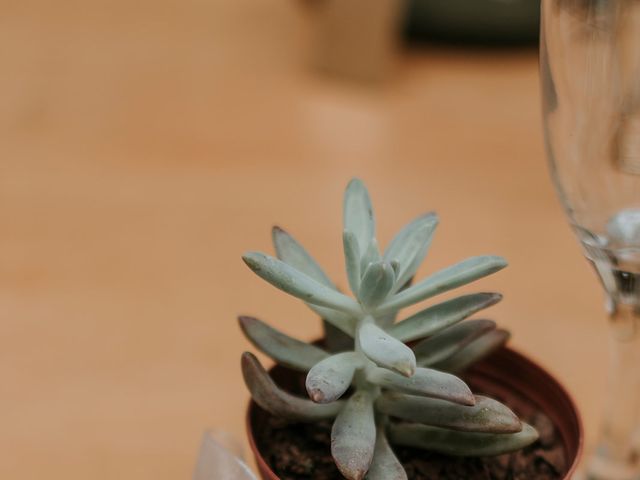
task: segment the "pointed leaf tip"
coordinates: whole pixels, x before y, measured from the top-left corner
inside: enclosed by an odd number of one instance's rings
[[[361,355],[355,352],[343,352],[331,356],[321,361],[312,368],[307,375],[305,385],[310,398],[317,403],[329,403],[334,401],[341,397],[350,386],[356,369],[362,366]]]
[[[397,291],[405,285],[410,278],[414,276],[416,272],[426,255],[432,239],[433,235],[438,223],[438,218],[435,213],[431,212],[420,216],[401,229],[395,237],[391,241],[384,253],[384,260],[396,260],[399,265],[394,290]]]
[[[343,235],[343,243],[345,259],[345,263],[349,284],[353,294],[357,296],[359,295],[361,280],[361,255],[356,236],[348,230],[344,230]]]
[[[311,344],[293,338],[279,331],[256,318],[245,316],[238,317],[240,327],[247,339],[257,348],[280,364],[298,370],[307,371],[319,362],[328,357],[328,354],[323,350]]]
[[[522,431],[522,423],[510,409],[501,403],[487,397],[480,396],[476,397],[475,405],[466,406],[457,404],[444,400],[403,394],[395,392],[387,392],[376,401],[377,409],[389,415],[413,422],[460,431],[483,433],[516,433]]]
[[[381,303],[387,296],[393,287],[395,276],[394,270],[389,262],[383,262],[370,263],[366,269],[362,278],[359,290],[359,300],[365,305],[369,307],[373,307]]]
[[[473,406],[476,402],[474,395],[464,381],[453,375],[427,368],[416,368],[414,374],[408,378],[383,368],[367,370],[367,381],[388,389],[404,392],[410,395],[421,396],[440,399],[466,406]]]
[[[477,319],[475,320],[469,320],[447,328],[417,343],[413,348],[419,366],[423,367],[435,364],[451,356],[481,336],[491,331],[496,329],[496,322],[484,319]]]
[[[376,438],[376,430],[372,400],[371,396],[366,391],[356,391],[338,415],[332,427],[331,436],[331,452],[338,468],[347,479],[354,480],[363,479],[372,462]]]
[[[369,245],[375,236],[375,222],[370,198],[367,190],[364,184],[361,180],[354,178],[349,183],[345,191],[343,206],[344,225],[344,229],[353,232],[357,239],[361,255],[365,254]]]
[[[504,257],[500,256],[489,256],[494,258],[496,267],[498,270],[504,268],[508,266],[508,262]]]
[[[332,290],[338,291],[336,286],[310,254],[289,234],[283,229],[278,226],[273,226],[272,231],[273,243],[276,251],[277,257],[282,261],[312,279]],[[343,331],[349,335],[353,336],[355,328],[349,314],[333,309],[307,302],[307,305],[329,323]]]
[[[414,375],[415,371],[415,366],[409,363],[404,363],[406,364],[402,364],[396,365],[395,369],[402,375],[405,377],[411,377]]]
[[[388,331],[394,337],[404,342],[427,337],[461,321],[469,316],[498,302],[503,297],[499,294],[493,293],[478,293],[456,297],[429,307],[390,327]]]
[[[416,361],[414,353],[408,346],[389,335],[376,325],[370,323],[361,326],[358,333],[358,336],[363,353],[371,360],[378,365],[385,368],[393,370],[407,377],[411,377],[414,373],[416,368]]]
[[[384,314],[416,303],[430,297],[469,283],[476,280],[499,271],[507,265],[506,261],[501,257],[488,255],[470,258],[439,271],[404,290],[391,296],[377,308],[378,314]]]
[[[242,259],[247,266],[253,270],[258,267],[256,260],[256,256],[257,252],[256,252],[250,251],[252,252],[246,252],[246,253],[242,255]]]
[[[458,351],[443,360],[433,364],[434,368],[454,373],[458,373],[463,371],[471,365],[492,353],[506,344],[510,338],[510,334],[507,330],[497,329],[489,332],[477,338]]]
[[[295,238],[279,226],[272,226],[272,239],[276,252],[277,258],[294,268],[320,283],[332,289],[336,289],[335,285],[329,278],[317,262]]]
[[[243,352],[241,359],[241,367],[244,380],[255,402],[263,408],[275,415],[293,420],[304,421],[316,421],[323,419],[335,417],[342,408],[343,403],[339,401],[325,405],[313,403],[309,400],[294,396],[280,389],[274,382],[255,356],[249,352]]]
[[[246,264],[259,276],[277,288],[283,291],[312,304],[331,308],[354,315],[360,314],[361,308],[356,301],[315,280],[306,274],[278,259],[260,252],[249,252],[242,257]]]
[[[417,424],[391,424],[388,430],[389,437],[394,443],[438,452],[449,455],[464,456],[494,456],[517,451],[535,442],[538,438],[538,432],[528,424],[523,424],[520,432],[509,434],[502,434],[463,432]]]

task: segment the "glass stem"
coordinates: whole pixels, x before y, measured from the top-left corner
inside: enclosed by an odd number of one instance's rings
[[[589,471],[588,478],[592,480],[640,480],[639,469],[638,416],[640,412],[640,311],[637,302],[626,302],[609,297],[607,304],[611,327],[609,381],[602,429],[595,453],[588,467]]]

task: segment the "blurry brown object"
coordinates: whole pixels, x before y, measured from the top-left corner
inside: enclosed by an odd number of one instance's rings
[[[315,67],[330,73],[360,80],[379,80],[385,77],[388,73],[398,46],[406,0],[310,0],[311,13],[314,17],[314,27],[312,51],[312,62]]]
[[[441,42],[453,42],[457,44],[484,45],[533,45],[537,43],[540,17],[540,2],[535,0],[409,0],[406,25],[406,33],[412,41],[435,40]]]

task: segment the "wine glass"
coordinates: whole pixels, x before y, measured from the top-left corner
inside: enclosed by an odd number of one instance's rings
[[[595,451],[586,466],[586,477],[595,480],[639,480],[640,440],[639,436],[640,385],[640,0],[542,0],[541,59],[545,145],[555,186],[587,258],[595,268],[606,294],[611,336],[611,362],[605,414]]]

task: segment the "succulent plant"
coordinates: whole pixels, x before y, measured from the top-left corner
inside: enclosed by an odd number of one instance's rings
[[[242,330],[254,345],[281,365],[307,373],[306,384],[309,400],[280,390],[253,354],[245,352],[242,358],[243,376],[255,402],[274,415],[302,422],[334,419],[331,434],[331,453],[341,473],[348,479],[400,480],[408,478],[389,444],[417,447],[450,455],[473,456],[496,455],[520,449],[534,442],[539,437],[534,428],[522,422],[508,407],[493,399],[473,394],[465,382],[454,375],[506,342],[509,334],[488,320],[461,321],[502,299],[498,293],[477,293],[460,296],[428,307],[400,321],[395,320],[399,310],[493,273],[506,266],[506,260],[496,256],[479,256],[462,261],[413,284],[412,279],[427,253],[438,219],[434,212],[422,215],[404,227],[381,254],[375,236],[375,222],[369,195],[363,183],[356,178],[348,184],[344,199],[344,253],[348,282],[355,298],[343,294],[301,245],[282,229],[274,226],[273,237],[277,258],[251,251],[243,256],[245,263],[258,275],[276,287],[302,300],[326,321],[353,339],[349,350],[335,353],[291,337],[252,317],[239,317]]]

